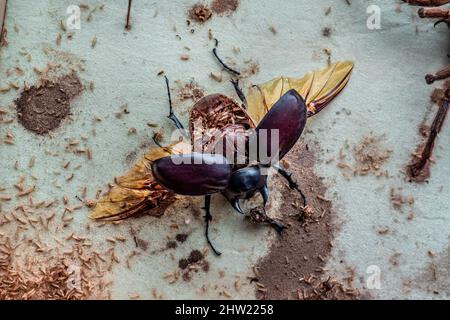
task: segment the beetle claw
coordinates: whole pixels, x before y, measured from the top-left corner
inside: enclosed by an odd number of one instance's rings
[[[284,225],[284,224],[268,216],[267,215],[264,207],[255,207],[257,208],[253,208],[250,212],[249,218],[251,222],[256,223],[264,223],[269,225],[277,231],[277,233],[281,235],[283,231],[288,228]]]
[[[283,224],[282,223],[272,219],[269,223],[275,229],[280,236],[286,228],[287,230],[287,227]]]
[[[230,200],[230,203],[235,210],[241,214],[245,214],[244,213],[240,206],[239,199],[237,198]]]

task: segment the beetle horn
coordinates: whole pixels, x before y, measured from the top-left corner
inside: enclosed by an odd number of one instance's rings
[[[234,199],[229,200],[230,203],[235,210],[241,214],[244,214],[243,210],[242,210],[240,205],[239,200],[238,198],[234,198]]]
[[[259,189],[259,191],[263,199],[264,204],[264,208],[265,207],[269,199],[269,190],[267,186],[268,185],[264,185],[263,187]]]

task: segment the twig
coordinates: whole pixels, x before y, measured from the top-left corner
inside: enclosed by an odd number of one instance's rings
[[[430,74],[427,74],[425,78],[427,83],[427,84],[431,84],[438,80],[442,80],[450,77],[450,66],[447,66],[447,67],[439,71],[434,75]]]
[[[131,10],[132,0],[128,0],[128,8],[126,22],[125,28],[126,30],[130,30],[131,28],[130,19],[131,21]]]
[[[4,28],[6,17],[7,4],[7,0],[0,0],[0,47],[1,47],[3,39],[4,32]]]
[[[419,160],[408,167],[409,172],[412,177],[418,177],[422,172],[432,155],[436,139],[441,130],[449,109],[449,102],[447,96],[446,99],[440,107],[438,111],[431,127],[429,136],[427,142]]]
[[[450,17],[450,10],[442,8],[436,8],[432,7],[434,8],[421,8],[418,10],[418,14],[420,18],[434,18],[449,19]]]
[[[402,0],[405,2],[411,5],[422,6],[432,6],[432,7],[436,6],[440,6],[450,3],[450,0]]]

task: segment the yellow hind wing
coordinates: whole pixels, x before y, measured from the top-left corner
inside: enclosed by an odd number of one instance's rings
[[[342,61],[331,64],[322,70],[311,72],[300,78],[278,77],[270,81],[263,84],[251,87],[247,95],[248,113],[256,124],[260,122],[264,116],[276,102],[280,99],[283,94],[292,89],[294,89],[305,99],[308,110],[308,116],[315,115],[328,105],[344,88],[347,84],[350,78],[354,65],[352,61]]]
[[[96,205],[90,213],[90,218],[98,220],[121,220],[142,212],[146,212],[151,215],[161,215],[166,207],[175,201],[175,195],[158,184],[154,178],[151,169],[151,162],[174,154],[190,152],[191,148],[190,144],[184,142],[180,142],[164,147],[153,148],[144,154],[141,158],[127,173],[122,176],[115,178],[115,182],[111,187],[107,194],[100,198]]]

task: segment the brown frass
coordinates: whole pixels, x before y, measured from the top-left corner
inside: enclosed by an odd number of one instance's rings
[[[80,80],[76,74],[74,73],[61,77],[56,82],[46,81],[41,85],[37,86],[33,86],[24,90],[19,98],[15,101],[18,119],[19,123],[29,130],[40,135],[46,134],[60,126],[63,120],[69,116],[70,112],[70,102],[82,92],[83,88]]]

